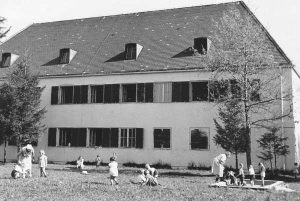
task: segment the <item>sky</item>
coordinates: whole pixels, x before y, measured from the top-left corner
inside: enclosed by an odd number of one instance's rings
[[[33,23],[67,20],[111,15],[156,10],[214,4],[235,1],[233,0],[146,0],[98,0],[0,0],[0,15],[8,20],[1,26],[12,27],[7,37],[4,41],[16,34]],[[298,19],[300,19],[300,0],[243,0],[269,32],[275,40],[287,55],[294,65],[298,72],[300,72],[300,23]]]

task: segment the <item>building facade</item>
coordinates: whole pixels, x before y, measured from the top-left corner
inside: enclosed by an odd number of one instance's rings
[[[210,87],[211,73],[204,68],[200,57],[205,57],[204,48],[209,54],[209,47],[212,42],[209,37],[213,19],[219,19],[226,10],[237,9],[248,15],[253,15],[243,2],[194,7],[84,19],[36,24],[30,26],[1,45],[2,56],[0,72],[3,79],[11,66],[27,55],[31,64],[31,70],[40,74],[40,86],[45,86],[42,96],[42,106],[48,110],[44,122],[48,130],[40,136],[36,149],[44,149],[50,161],[59,162],[75,161],[80,154],[87,161],[94,161],[97,155],[101,156],[106,163],[114,151],[118,156],[118,162],[155,163],[160,161],[175,166],[185,167],[192,162],[198,165],[210,166],[213,157],[224,151],[213,143],[213,137],[216,133],[213,119],[218,117],[218,108],[212,96]],[[298,141],[293,117],[285,119],[280,123],[284,130],[284,135],[289,137],[290,154],[280,161],[280,166],[293,167],[294,161],[298,161]],[[294,71],[290,68],[284,68],[280,86],[283,91],[291,91]],[[259,152],[256,140],[267,130],[260,128],[252,127],[252,157],[255,164],[259,161],[256,156]],[[290,62],[272,38],[270,39],[279,61],[288,66]],[[15,159],[17,147],[8,145],[8,159]],[[292,101],[282,101],[281,107],[288,108]],[[4,156],[1,144],[0,151],[0,159]],[[240,160],[245,162],[245,155],[239,155]],[[234,165],[234,159],[230,159],[229,164]]]

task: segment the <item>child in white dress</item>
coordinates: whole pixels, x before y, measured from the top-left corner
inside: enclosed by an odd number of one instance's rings
[[[82,156],[79,156],[77,161],[76,162],[77,166],[76,164],[76,168],[78,168],[82,170],[83,168],[84,170],[84,160]]]
[[[111,185],[115,184],[114,183],[114,181],[117,186],[118,184],[117,178],[118,176],[118,163],[116,162],[114,157],[111,157],[110,159],[110,163],[108,164],[109,168],[110,180]]]
[[[250,182],[251,186],[255,185],[254,184],[255,176],[255,171],[252,165],[250,165],[249,168]]]
[[[46,157],[45,152],[44,150],[40,150],[39,164],[40,170],[40,177],[47,177],[47,175],[45,169],[47,166],[47,162],[48,164],[47,159],[47,155]]]

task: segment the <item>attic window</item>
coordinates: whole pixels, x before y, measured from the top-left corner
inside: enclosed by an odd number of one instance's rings
[[[129,43],[125,45],[125,60],[136,60],[138,57],[143,47],[143,46],[140,45],[136,43]]]
[[[62,64],[69,64],[73,58],[76,54],[77,52],[69,48],[62,48],[64,49],[60,49],[59,58],[60,58],[59,63]]]
[[[7,53],[3,53],[2,56],[1,67],[9,67],[17,60],[19,56],[11,53],[9,52],[5,52]]]
[[[211,42],[207,37],[200,37],[198,38],[194,38],[194,49],[197,50],[198,53],[202,55],[205,55],[209,50],[209,49]]]

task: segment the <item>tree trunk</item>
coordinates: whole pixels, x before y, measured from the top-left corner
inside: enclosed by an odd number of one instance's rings
[[[246,150],[246,155],[247,167],[250,168],[248,167],[252,164],[251,159],[251,133],[250,126],[248,120],[248,115],[246,112],[245,116],[246,120],[246,143],[247,141],[246,147],[247,145]]]
[[[277,157],[275,153],[274,154],[274,161],[275,171],[277,168]]]
[[[7,153],[6,151],[7,145],[7,141],[8,140],[4,139],[4,160],[3,161],[5,165],[6,161],[6,157]]]
[[[235,151],[235,158],[236,166],[236,170],[238,170],[238,153],[239,152]]]

